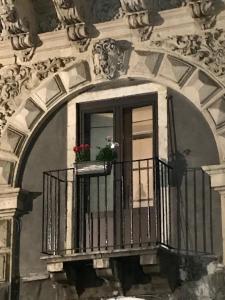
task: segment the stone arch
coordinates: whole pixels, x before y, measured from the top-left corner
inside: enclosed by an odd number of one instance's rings
[[[91,64],[84,60],[79,61],[72,58],[68,58],[62,63],[62,59],[58,59],[61,63],[44,73],[37,73],[39,77],[32,81],[31,87],[28,86],[25,92],[19,94],[17,98],[22,98],[19,105],[16,110],[12,112],[6,120],[2,131],[0,153],[1,184],[8,184],[15,185],[15,177],[22,154],[29,142],[32,136],[45,119],[58,107],[67,101],[88,90],[93,87],[108,84],[112,86],[117,80],[125,85],[142,81],[154,82],[159,83],[174,89],[189,99],[203,114],[211,128],[218,146],[221,161],[225,160],[225,90],[224,83],[213,75],[206,69],[193,62],[163,50],[150,49],[142,48],[131,52],[130,57],[130,64],[123,62],[128,65],[126,74],[118,72],[117,79],[113,80],[96,75]],[[15,68],[19,68],[16,72],[19,74],[22,67],[17,65]],[[31,74],[33,70],[28,70]],[[22,92],[22,85],[20,89]]]

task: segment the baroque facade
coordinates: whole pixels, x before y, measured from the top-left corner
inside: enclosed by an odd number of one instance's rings
[[[47,299],[95,299],[115,297],[119,295],[134,296],[147,299],[224,299],[225,227],[225,7],[224,1],[200,0],[109,0],[0,0],[0,233],[0,298],[5,300],[26,299],[42,300]],[[120,142],[119,159],[112,167],[112,173],[99,178],[85,177],[75,176],[73,146],[79,143],[90,143],[96,146],[101,136],[109,132]],[[138,119],[137,124],[143,122],[144,131],[134,124],[140,110],[147,119]],[[166,168],[175,170],[171,178]],[[146,144],[150,150],[143,152]],[[140,150],[135,141],[143,146]],[[92,207],[96,201],[97,209]],[[67,173],[60,173],[62,168]],[[198,180],[198,172],[202,172]]]

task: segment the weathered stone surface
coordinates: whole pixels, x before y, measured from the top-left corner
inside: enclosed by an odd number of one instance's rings
[[[225,269],[219,265],[216,265],[214,270],[211,273],[210,269],[210,265],[208,268],[208,274],[204,276],[198,281],[192,281],[183,283],[181,288],[176,291],[172,296],[171,294],[170,300],[184,300],[188,299],[195,300],[221,300],[225,299]],[[216,263],[212,263],[210,264],[214,264]]]

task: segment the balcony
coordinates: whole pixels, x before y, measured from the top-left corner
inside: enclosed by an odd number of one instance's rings
[[[59,257],[63,258],[69,257],[75,260],[90,259],[100,254],[109,257],[127,256],[138,255],[162,248],[174,253],[195,254],[215,254],[215,234],[218,230],[219,222],[215,218],[215,206],[217,195],[211,188],[209,176],[199,168],[184,170],[180,175],[176,170],[157,158],[144,159],[144,160],[116,162],[111,165],[111,174],[79,174],[76,167],[69,169],[46,171],[43,176],[43,247],[42,252],[49,257]],[[73,209],[70,213],[68,205]]]

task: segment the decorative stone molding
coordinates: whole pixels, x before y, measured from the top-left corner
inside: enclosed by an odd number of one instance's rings
[[[131,0],[133,1],[125,0],[120,0],[122,9],[125,14],[126,17],[128,22],[129,28],[134,29],[138,29],[141,36],[141,40],[146,40],[150,38],[152,31],[153,26],[152,25],[151,16],[150,12],[151,12],[149,1],[145,0]]]
[[[66,65],[75,60],[75,57],[68,57],[64,58],[55,58],[40,62],[36,63],[29,67],[17,64],[17,63],[11,66],[0,69],[0,137],[3,130],[7,123],[7,120],[12,116],[19,105],[18,101],[16,99],[24,90],[28,91],[32,89],[37,86],[40,82],[49,76],[50,74],[55,73],[66,66]]]
[[[198,63],[200,63],[220,79],[225,79],[225,31],[221,29],[215,29],[214,31],[206,32],[202,35],[195,34],[189,35],[181,35],[169,36],[165,38],[150,41],[150,47],[157,47],[169,50],[183,56],[190,57]]]
[[[214,5],[213,0],[190,0],[189,3],[189,5],[192,11],[192,15],[199,23],[202,29],[208,29],[212,26],[215,21],[216,17],[217,16],[213,15],[214,9]]]
[[[5,1],[1,0],[0,3],[0,21],[1,39],[10,39],[12,47],[15,51],[20,50],[21,52],[21,57],[23,61],[29,61],[33,56],[36,47],[40,46],[40,41],[37,32],[37,28],[35,22],[35,17],[33,13],[33,8],[31,3],[29,3],[29,9],[25,12],[32,14],[32,18],[33,20],[31,25],[30,15],[29,17],[25,14],[21,17],[15,5],[13,0],[9,0]]]
[[[67,29],[67,35],[69,40],[75,42],[77,45],[80,52],[82,52],[86,50],[90,43],[89,33],[88,33],[86,24],[82,21],[82,18],[79,11],[80,9],[79,4],[77,0],[53,0],[59,21],[59,24],[58,29],[65,28]]]
[[[95,74],[102,77],[110,80],[115,78],[119,76],[125,72],[125,67],[124,63],[125,55],[125,51],[120,46],[118,42],[113,39],[109,38],[105,39],[103,39],[99,41],[94,45],[92,53],[93,53],[94,69]]]

